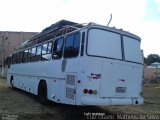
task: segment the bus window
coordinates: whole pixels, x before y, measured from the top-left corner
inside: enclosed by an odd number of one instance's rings
[[[44,45],[43,43],[42,50],[42,55],[45,54],[46,54],[47,50],[47,46],[48,46],[46,42]]]
[[[16,54],[14,54],[13,57],[13,64],[16,64]]]
[[[18,55],[18,53],[16,53],[15,56],[15,64],[19,63],[17,61]]]
[[[41,45],[39,46],[37,46],[36,51],[35,61],[39,61],[41,58],[41,52],[42,48]]]
[[[125,60],[128,61],[133,62],[142,63],[142,54],[140,48],[140,41],[130,37],[124,36],[123,37],[124,48],[124,52]]]
[[[26,59],[26,62],[29,62],[30,61],[31,51],[33,49],[29,49],[28,51],[28,55]]]
[[[54,42],[53,53],[52,57],[54,58],[52,59],[60,59],[62,57],[63,49],[63,38],[60,38]]]
[[[75,57],[79,54],[80,40],[80,34],[78,33],[70,35],[69,35],[66,40],[65,43],[64,54],[64,58]]]
[[[12,62],[10,63],[15,64],[15,54],[13,54],[12,57]]]
[[[23,61],[25,64],[28,54],[28,50],[25,50],[23,53],[22,63]]]
[[[43,44],[42,53],[42,60],[47,60],[51,59],[51,52],[52,42],[47,43]]]
[[[41,46],[37,46],[36,56],[37,55],[41,55]]]
[[[103,57],[115,59],[122,60],[122,53],[121,42],[121,38],[120,34],[104,30],[98,29],[90,29],[88,33],[88,39],[87,54],[92,56]]]
[[[23,56],[23,52],[22,50],[19,54],[19,63],[23,62],[22,61]]]
[[[51,42],[47,44],[49,45],[48,46],[47,53],[51,53],[52,47],[52,42]]]
[[[19,51],[16,55],[16,62],[17,64],[20,63],[20,53]]]
[[[31,54],[31,60],[30,58],[31,62],[37,61],[35,60],[36,52],[36,47],[34,47],[33,49],[32,47]]]

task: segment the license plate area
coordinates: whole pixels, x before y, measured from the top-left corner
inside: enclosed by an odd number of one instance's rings
[[[116,87],[115,92],[117,96],[122,96],[126,95],[127,91],[127,88],[125,87]]]

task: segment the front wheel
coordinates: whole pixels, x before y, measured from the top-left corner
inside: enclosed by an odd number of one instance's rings
[[[38,95],[40,102],[42,105],[46,105],[47,103],[47,87],[46,82],[40,82],[38,89]]]
[[[13,90],[15,88],[13,84],[14,84],[13,81],[13,76],[11,76],[10,81],[10,85]]]

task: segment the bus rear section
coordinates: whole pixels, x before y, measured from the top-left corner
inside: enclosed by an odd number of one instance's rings
[[[81,90],[83,93],[81,100],[82,104],[87,105],[136,105],[143,104],[143,99],[141,95],[142,91],[142,80],[143,72],[142,55],[140,47],[140,38],[134,35],[124,31],[118,32],[113,30],[113,31],[106,29],[89,28],[88,32],[86,52],[87,56],[84,59],[81,65],[80,69],[82,69],[82,75],[86,81],[85,81]],[[83,69],[86,65],[87,65],[87,69]]]

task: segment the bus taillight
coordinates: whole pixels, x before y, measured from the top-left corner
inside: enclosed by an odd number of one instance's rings
[[[85,88],[83,91],[84,94],[87,94],[88,92],[87,88],[86,90]]]
[[[94,90],[93,93],[95,95],[97,95],[97,90]]]
[[[84,94],[90,94],[91,95],[92,94],[97,95],[97,90],[93,90],[89,89],[91,90],[85,89],[83,91]]]
[[[89,90],[88,92],[89,94],[93,94],[93,90]]]

